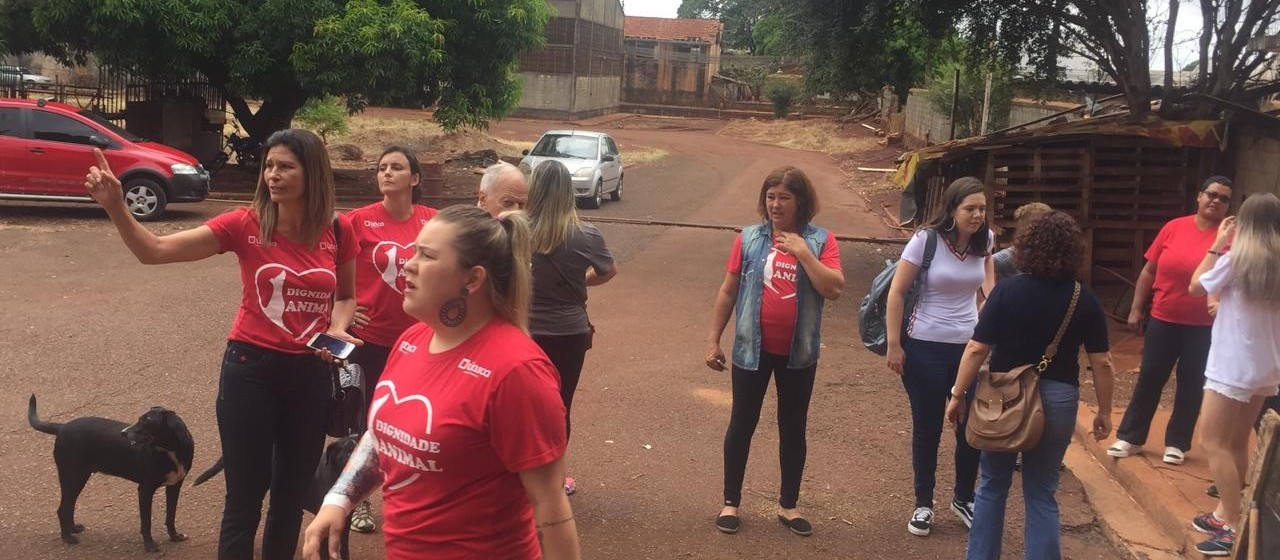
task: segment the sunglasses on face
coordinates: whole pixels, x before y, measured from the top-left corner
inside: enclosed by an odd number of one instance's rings
[[[1206,190],[1201,192],[1206,198],[1210,202],[1218,201],[1226,204],[1230,203],[1232,197],[1228,194],[1221,194]]]

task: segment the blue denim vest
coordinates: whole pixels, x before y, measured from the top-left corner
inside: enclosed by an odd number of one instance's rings
[[[734,312],[736,318],[732,360],[735,366],[748,370],[759,370],[761,347],[761,330],[760,315],[762,302],[765,261],[773,244],[772,224],[766,223],[744,227],[741,234],[743,259],[739,289]],[[808,280],[803,267],[797,269],[796,290],[797,318],[787,368],[810,367],[817,362],[819,355],[822,310],[825,300]],[[801,234],[814,256],[820,256],[828,237],[828,230],[809,224]]]

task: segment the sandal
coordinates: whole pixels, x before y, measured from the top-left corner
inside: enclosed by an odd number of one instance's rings
[[[740,530],[741,524],[740,518],[736,515],[719,515],[715,521],[715,525],[720,532],[728,534],[735,534]]]
[[[793,533],[800,536],[808,536],[812,535],[813,531],[812,525],[804,517],[798,517],[790,519],[780,514],[776,518]]]
[[[376,531],[376,523],[372,515],[370,503],[367,500],[360,503],[353,511],[351,515],[350,526],[350,530],[362,533],[372,533]]]

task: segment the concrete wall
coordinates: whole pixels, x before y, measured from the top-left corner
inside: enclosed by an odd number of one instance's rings
[[[600,77],[576,77],[576,83],[573,112],[577,114],[587,113],[598,114],[617,111],[621,102],[621,77],[602,76]]]
[[[579,15],[580,19],[597,23],[622,30],[624,23],[624,17],[623,8],[619,0],[582,0]]]
[[[1233,135],[1234,161],[1234,181],[1237,189],[1241,189],[1245,196],[1257,193],[1270,192],[1280,196],[1280,137],[1269,135],[1256,128],[1246,128]]]
[[[949,114],[937,110],[928,99],[928,89],[914,88],[910,91],[905,109],[905,139],[908,146],[917,147],[930,143],[934,144],[947,141],[950,131],[950,123]],[[1024,99],[1016,99],[1011,103],[1007,126],[1015,126],[1034,121],[1076,106],[1075,104],[1056,102],[1042,102]]]
[[[549,0],[548,3],[553,11],[552,17],[564,17],[573,18],[577,13],[577,1],[569,0]]]
[[[546,110],[568,112],[572,111],[574,84],[574,79],[573,75],[521,73],[523,82],[522,97],[518,107],[522,110],[526,109],[542,111]]]

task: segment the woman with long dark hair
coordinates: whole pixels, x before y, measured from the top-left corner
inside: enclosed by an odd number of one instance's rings
[[[395,340],[416,321],[402,310],[405,279],[404,266],[412,256],[414,239],[425,224],[437,213],[435,209],[416,203],[422,178],[419,161],[411,149],[403,146],[389,146],[379,157],[375,178],[382,200],[351,211],[347,215],[354,233],[352,242],[359,247],[356,271],[356,296],[357,306],[350,332],[365,342],[347,358],[361,367],[365,377],[366,411]],[[368,501],[364,501],[352,513],[351,528],[359,532],[372,532],[376,527]]]
[[[304,498],[323,449],[331,366],[304,344],[318,331],[359,344],[345,332],[355,311],[355,248],[349,223],[334,216],[335,197],[329,160],[322,139],[307,130],[291,129],[273,133],[266,142],[260,175],[251,206],[226,212],[198,227],[159,237],[138,223],[124,206],[120,182],[112,173],[101,153],[86,177],[86,189],[104,207],[127,247],[144,264],[191,262],[230,251],[238,257],[243,292],[222,362],[216,410],[225,468],[226,497],[218,546],[219,560],[251,560],[264,497],[271,490],[262,546],[263,560],[291,560],[295,554]]]
[[[929,536],[933,522],[937,459],[943,426],[943,415],[948,399],[972,397],[954,387],[960,360],[978,318],[979,298],[991,293],[995,280],[992,252],[993,238],[987,224],[987,200],[983,183],[975,177],[963,177],[952,182],[942,194],[942,204],[929,222],[909,240],[902,254],[888,294],[886,312],[887,366],[900,376],[909,399],[912,417],[912,465],[914,473],[915,508],[906,528],[916,536]],[[972,526],[975,481],[978,474],[979,452],[968,445],[960,431],[956,437],[954,494],[949,506],[967,528]],[[931,259],[929,267],[923,274],[923,287],[909,316],[905,314],[906,293],[922,273],[922,264]],[[931,242],[934,246],[933,255],[926,254]]]

